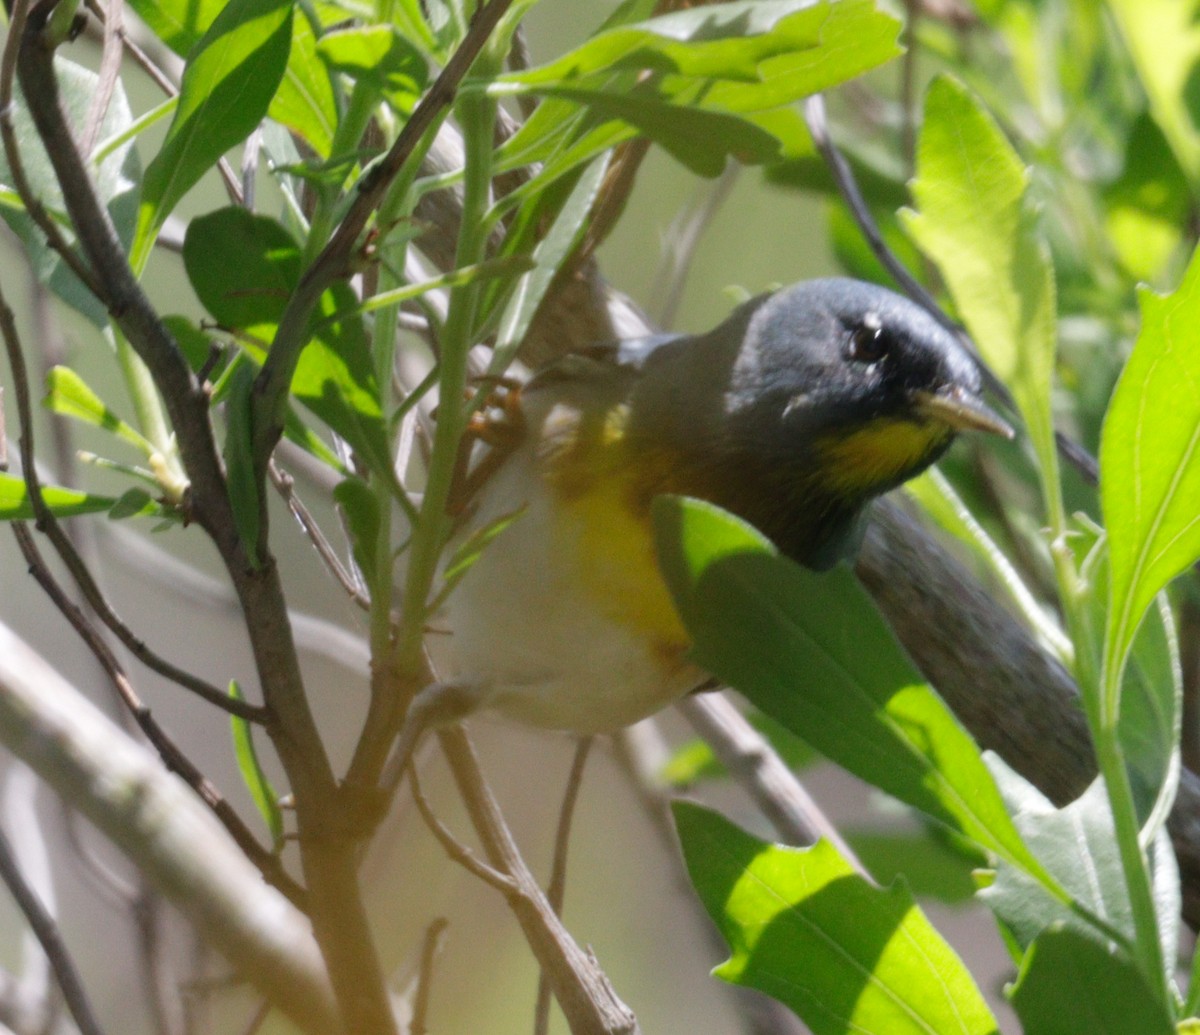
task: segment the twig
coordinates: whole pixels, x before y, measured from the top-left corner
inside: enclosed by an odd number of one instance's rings
[[[555,840],[551,877],[546,894],[550,906],[558,917],[562,917],[564,908],[568,850],[574,813],[582,783],[584,768],[594,740],[589,736],[580,739],[574,754],[560,811]],[[540,972],[535,1009],[534,1035],[547,1035],[549,1024],[550,988],[545,973]]]
[[[356,605],[365,611],[369,611],[371,604],[369,596],[357,585],[356,581],[342,563],[336,552],[310,512],[295,492],[293,478],[271,461],[268,466],[268,473],[273,485],[310,541],[329,572]]]
[[[734,782],[745,790],[785,843],[798,846],[809,846],[822,838],[829,842],[864,876],[871,880],[869,873],[832,823],[768,742],[723,693],[701,693],[682,698],[676,706],[700,736],[707,742]]]
[[[91,99],[80,140],[80,150],[89,156],[93,151],[118,82],[122,56],[123,18],[123,0],[108,0],[104,11],[102,53],[96,90]]]
[[[18,50],[17,70],[33,121],[52,163],[81,246],[97,273],[102,299],[124,335],[148,369],[163,400],[190,485],[186,501],[191,517],[212,539],[237,594],[268,714],[267,728],[295,798],[301,860],[309,889],[308,908],[346,1027],[360,1033],[394,1033],[395,1021],[357,883],[355,830],[305,690],[278,568],[263,539],[251,558],[239,534],[210,419],[208,396],[137,280],[106,210],[100,203],[62,114],[51,45],[44,32],[52,5],[40,3],[31,12]]]
[[[421,816],[430,831],[442,846],[448,857],[480,880],[499,891],[508,898],[518,893],[516,883],[511,877],[480,861],[470,849],[460,842],[435,814],[423,792],[415,765],[409,764],[408,768],[414,801]]]
[[[50,961],[72,1017],[83,1035],[103,1035],[103,1031],[90,1004],[79,973],[53,918],[44,908],[36,895],[25,881],[16,862],[6,836],[0,830],[0,877],[8,888]]]
[[[48,246],[59,254],[67,265],[87,288],[101,298],[98,282],[91,269],[69,244],[28,181],[13,124],[14,98],[13,87],[16,68],[29,7],[29,0],[17,0],[12,7],[8,32],[0,64],[0,133],[13,185],[27,212],[46,237]]]
[[[428,1029],[427,1020],[434,962],[441,949],[448,922],[444,917],[438,917],[430,924],[426,931],[423,944],[414,1001],[409,1027],[409,1035],[427,1035]]]
[[[660,300],[655,318],[657,324],[662,328],[673,328],[686,282],[696,255],[697,247],[704,233],[730,194],[742,167],[738,163],[730,161],[714,183],[704,185],[701,195],[690,203],[675,216],[664,237],[662,256],[649,297]]]
[[[534,954],[550,982],[553,991],[574,1035],[613,1035],[618,1032],[630,1035],[641,1031],[633,1014],[619,999],[608,980],[592,958],[580,948],[555,915],[520,854],[491,791],[484,779],[473,748],[462,725],[438,730],[438,736],[469,814],[491,864],[514,879],[519,893],[508,898],[509,905],[522,928]]]

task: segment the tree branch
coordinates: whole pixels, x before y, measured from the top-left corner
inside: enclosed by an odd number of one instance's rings
[[[142,870],[214,948],[306,1033],[326,1035],[340,1030],[328,979],[306,918],[266,883],[209,812],[178,779],[166,773],[156,758],[117,729],[20,638],[0,624],[0,742],[87,817]]]

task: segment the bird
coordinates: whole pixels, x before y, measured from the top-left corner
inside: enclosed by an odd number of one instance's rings
[[[448,596],[444,618],[450,632],[448,676],[418,696],[403,741],[410,749],[418,728],[490,709],[532,725],[582,734],[610,732],[642,719],[704,683],[707,676],[688,659],[690,643],[656,563],[650,504],[659,494],[680,494],[710,501],[755,525],[787,557],[818,571],[854,555],[870,501],[923,471],[943,454],[960,431],[976,431],[1011,437],[1014,431],[983,400],[979,363],[958,338],[921,306],[881,286],[846,278],[808,280],[746,301],[708,333],[663,335],[605,344],[563,357],[533,374],[489,420],[496,454],[477,465],[474,491],[462,518],[458,542],[485,541]]]

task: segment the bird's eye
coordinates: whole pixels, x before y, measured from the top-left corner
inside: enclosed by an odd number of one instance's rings
[[[850,359],[858,363],[871,364],[878,362],[887,354],[889,346],[888,338],[876,321],[867,321],[852,329],[848,353]]]

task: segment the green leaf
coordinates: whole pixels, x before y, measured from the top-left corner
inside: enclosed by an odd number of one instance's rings
[[[239,537],[253,566],[257,568],[260,563],[260,534],[262,530],[262,499],[253,461],[252,396],[255,372],[249,363],[242,363],[235,367],[229,380],[229,388],[225,403],[226,413],[226,433],[224,451],[230,499],[235,523]]]
[[[917,177],[911,188],[919,211],[903,213],[909,229],[924,252],[937,264],[964,322],[986,361],[1012,391],[1047,477],[1057,469],[1050,396],[1056,338],[1056,304],[1053,272],[1044,244],[1034,233],[1024,199],[1029,174],[997,125],[960,85],[944,76],[934,81],[928,92],[917,157]]]
[[[54,514],[59,517],[71,517],[110,510],[117,501],[110,497],[99,496],[53,486],[42,486],[42,497]],[[8,473],[0,473],[0,521],[31,520],[35,517],[26,484],[22,478]]]
[[[544,176],[556,177],[638,130],[700,175],[716,175],[728,154],[744,162],[770,162],[789,155],[796,149],[796,118],[773,121],[763,117],[803,97],[849,79],[896,56],[898,24],[867,0],[809,4],[791,0],[787,2],[734,3],[693,9],[602,32],[576,50],[545,67],[514,74],[496,85],[495,92],[528,91],[586,106],[588,119],[564,119],[561,108],[536,113],[503,151],[505,163],[556,153]]]
[[[963,964],[920,911],[901,882],[884,891],[869,884],[825,840],[808,849],[787,848],[756,840],[712,811],[680,801],[673,808],[689,874],[702,901],[731,947],[731,958],[715,970],[724,979],[769,993],[797,1013],[816,1035],[907,1035],[995,1033],[998,1025]]]
[[[381,522],[378,498],[367,483],[356,476],[348,476],[334,487],[333,496],[344,516],[349,531],[355,563],[366,581],[373,600],[378,598],[375,581],[380,572],[378,561],[379,534]]]
[[[129,0],[130,6],[156,35],[175,53],[186,58],[190,50],[201,39],[216,17],[226,5],[226,0]]]
[[[230,718],[235,758],[244,783],[267,826],[273,845],[278,848],[282,844],[284,835],[284,825],[278,797],[261,765],[254,743],[251,724],[247,720],[232,714]],[[235,679],[229,683],[229,698],[238,701],[245,700],[238,683]]]
[[[318,43],[310,21],[301,8],[293,23],[290,51],[283,77],[268,109],[268,115],[303,138],[320,158],[328,158],[338,120],[336,101],[328,70],[318,54]]]
[[[1200,324],[1200,252],[1196,252],[1176,293],[1162,297],[1144,288],[1139,295],[1142,318],[1140,334],[1114,392],[1103,425],[1100,453],[1101,481],[1100,496],[1108,538],[1110,566],[1110,603],[1104,650],[1105,670],[1112,673],[1123,664],[1139,624],[1152,599],[1169,581],[1200,558],[1200,513],[1195,502],[1200,499],[1200,344],[1196,329]]]
[[[1186,217],[1191,205],[1189,184],[1160,129],[1150,117],[1144,115],[1135,121],[1126,145],[1121,175],[1103,191],[1108,236],[1127,272],[1135,279],[1150,280],[1158,275],[1182,242]]]
[[[135,270],[142,270],[160,226],[181,198],[224,153],[246,138],[266,114],[282,78],[289,56],[294,4],[289,0],[230,0],[189,55],[174,118],[161,149],[146,169],[131,262]]]
[[[1111,814],[1103,782],[1096,780],[1083,795],[1062,809],[1056,809],[1040,792],[995,756],[989,756],[1018,828],[1030,848],[1082,908],[1133,943],[1133,922]],[[1053,923],[1078,929],[1083,935],[1108,944],[1107,933],[1048,894],[1044,888],[1022,871],[1000,862],[993,882],[978,895],[1002,921],[1023,950]]]
[[[1109,951],[1071,929],[1053,928],[1040,936],[1027,954],[1011,994],[1012,1003],[1027,1033],[1038,1035],[1174,1035],[1175,1028],[1164,1007],[1130,958]]]
[[[188,277],[203,305],[221,325],[237,335],[247,354],[261,364],[286,303],[299,280],[302,264],[299,246],[282,226],[268,217],[255,215],[238,206],[229,206],[191,221],[182,252]],[[349,443],[376,475],[394,482],[390,459],[390,446],[369,346],[362,324],[358,301],[348,284],[340,283],[323,294],[309,324],[314,336],[303,349],[291,386],[292,394]],[[238,257],[236,264],[229,261],[230,254]]]
[[[45,236],[19,204],[0,206],[0,214],[20,239],[38,280],[98,328],[108,327],[108,314],[105,308],[46,243]],[[131,139],[112,148],[98,164],[89,164],[93,184],[122,242],[127,244],[132,234],[137,210],[137,185],[141,175],[139,157]],[[25,172],[47,210],[53,215],[64,213],[64,202],[53,166],[33,125],[23,98],[18,95],[11,111],[12,126]],[[69,124],[80,134],[99,84],[96,73],[56,56],[53,61],[62,105]],[[118,81],[96,138],[102,141],[128,130],[133,121],[124,87]],[[0,183],[12,184],[12,177],[4,151],[0,148]],[[63,217],[61,228],[69,241],[71,237]]]
[[[1151,111],[1194,186],[1200,185],[1200,141],[1195,113],[1195,71],[1200,59],[1200,9],[1195,0],[1109,0],[1108,7],[1116,19],[1138,71],[1139,77],[1149,99]]]
[[[759,83],[780,77],[780,68],[767,64],[772,58],[794,62],[796,53],[811,51],[835,66],[823,74],[842,75],[841,60],[830,61],[829,40],[844,44],[841,34],[857,33],[859,44],[867,51],[890,32],[892,44],[887,56],[873,59],[877,63],[896,55],[895,41],[897,22],[876,10],[871,0],[843,0],[839,3],[812,3],[808,0],[742,0],[731,3],[682,11],[601,32],[576,49],[546,65],[505,76],[501,80],[535,87],[580,79],[601,71],[649,71],[691,77]],[[787,102],[778,100],[763,107],[775,107]],[[804,91],[813,92],[830,83],[824,83]],[[864,52],[860,60],[873,60]]]
[[[334,31],[322,37],[317,48],[320,58],[332,69],[357,81],[371,84],[399,112],[406,115],[410,113],[424,90],[428,79],[428,66],[424,57],[394,26],[375,25]]]
[[[653,504],[659,563],[694,646],[692,656],[697,663],[744,694],[754,704],[829,758],[862,778],[960,832],[983,848],[1048,881],[1044,871],[1022,842],[975,745],[945,705],[919,677],[853,575],[843,567],[819,575],[782,558],[756,530],[705,502],[660,496]]]
[[[43,405],[53,412],[99,427],[116,435],[148,456],[156,452],[154,445],[111,410],[73,370],[64,366],[54,366],[46,375],[47,394],[43,400]]]

